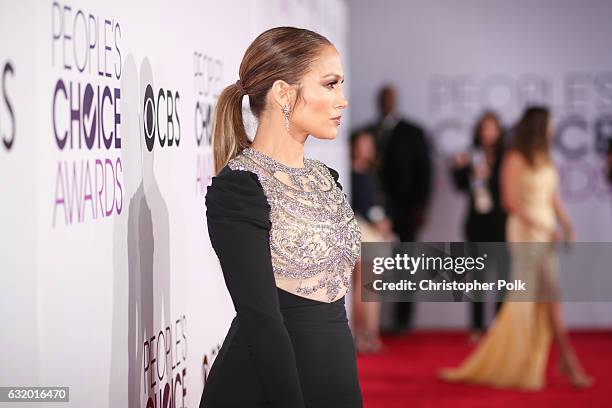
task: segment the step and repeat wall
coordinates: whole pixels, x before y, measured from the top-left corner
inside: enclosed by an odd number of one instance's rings
[[[235,313],[206,229],[204,195],[213,175],[210,141],[214,106],[221,89],[238,79],[238,66],[248,45],[261,32],[274,26],[289,25],[313,29],[328,37],[345,57],[347,6],[341,1],[97,1],[4,1],[0,7],[0,227],[3,233],[0,248],[0,356],[0,386],[70,386],[70,405],[76,407],[197,407],[208,372]],[[348,148],[344,129],[333,143],[308,142],[306,154],[340,170],[342,183],[348,186]],[[251,134],[256,127],[253,117],[245,118]]]

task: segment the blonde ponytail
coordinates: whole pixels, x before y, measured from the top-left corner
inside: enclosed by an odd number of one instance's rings
[[[244,125],[242,111],[242,105],[243,91],[238,84],[232,84],[224,89],[221,93],[216,104],[212,134],[212,141],[214,164],[214,171],[215,175],[233,158],[245,148],[250,145]]]

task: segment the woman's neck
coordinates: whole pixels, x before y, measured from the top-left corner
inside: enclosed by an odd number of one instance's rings
[[[490,145],[488,146],[483,146],[483,151],[485,154],[486,159],[488,164],[491,165],[495,162],[496,154],[494,146]]]
[[[367,171],[369,167],[369,162],[368,160],[358,159],[353,159],[351,165],[352,170],[359,173],[363,173]]]
[[[257,129],[255,137],[251,145],[252,148],[262,153],[287,166],[298,168],[304,167],[304,145],[308,134],[296,136],[286,131],[282,122],[273,124],[268,121],[262,121]]]

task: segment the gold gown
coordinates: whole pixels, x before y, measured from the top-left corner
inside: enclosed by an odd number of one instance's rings
[[[537,390],[543,388],[545,381],[545,370],[552,338],[552,334],[546,314],[545,303],[535,301],[512,301],[510,296],[502,306],[491,326],[474,351],[457,368],[441,370],[441,378],[448,381],[487,385],[495,387]],[[537,299],[549,299],[557,296],[556,262],[549,235],[527,225],[519,218],[512,214],[508,217],[506,234],[512,257],[512,278],[528,280],[528,287],[538,291]],[[526,168],[518,177],[519,188],[522,204],[533,218],[551,228],[555,227],[556,219],[552,200],[558,183],[558,177],[554,166],[551,162],[534,169]],[[514,243],[537,242],[542,244],[517,245]],[[530,292],[531,300],[535,297],[534,292]]]

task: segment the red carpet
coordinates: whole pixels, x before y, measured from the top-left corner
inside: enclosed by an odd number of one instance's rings
[[[446,383],[435,378],[438,368],[456,366],[474,346],[468,343],[466,333],[448,332],[418,332],[399,337],[383,338],[385,349],[380,355],[359,356],[358,363],[365,408],[444,407],[462,408],[495,407],[612,407],[612,331],[607,331],[572,332],[570,338],[587,373],[595,378],[595,384],[587,390],[575,390],[566,378],[556,373],[557,351],[553,345],[548,367],[546,389],[537,392],[500,390],[479,386]]]

